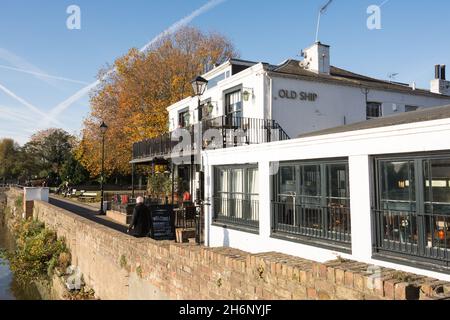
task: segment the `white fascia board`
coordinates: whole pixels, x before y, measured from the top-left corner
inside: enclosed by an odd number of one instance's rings
[[[184,107],[192,102],[193,97],[188,97],[184,99],[173,104],[165,109],[169,112],[170,112],[174,110],[179,109],[180,107],[184,108]]]
[[[232,62],[228,61],[219,66],[202,75],[202,77],[208,80],[218,75],[223,72],[230,67],[231,67],[231,63]]]
[[[236,158],[236,155],[240,154],[250,162],[254,162],[253,159],[258,159],[262,156],[269,161],[282,161],[297,160],[284,155],[284,151],[302,148],[316,148],[319,146],[324,150],[321,154],[333,153],[333,157],[342,157],[363,154],[376,155],[393,153],[416,152],[434,150],[450,150],[450,142],[446,142],[446,139],[433,139],[425,148],[422,144],[415,146],[416,142],[413,136],[422,135],[445,136],[450,134],[450,119],[436,120],[384,127],[339,133],[312,137],[300,138],[277,142],[224,149],[204,151],[206,153],[211,164],[215,163],[219,165],[222,159],[232,160]],[[389,143],[390,139],[404,139],[410,142],[410,146],[400,145],[391,146]],[[297,159],[315,159],[321,156],[318,154],[298,154]],[[387,143],[381,147],[374,147],[370,142],[380,142]],[[331,152],[327,152],[328,148],[334,145],[343,147]],[[407,149],[411,151],[404,151]]]
[[[242,71],[230,77],[219,82],[218,81],[218,86],[220,87],[224,87],[228,86],[233,83],[241,81],[243,79],[253,75],[254,74],[260,72],[265,72],[263,63],[259,63]]]

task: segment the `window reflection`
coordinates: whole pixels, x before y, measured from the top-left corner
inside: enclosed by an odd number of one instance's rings
[[[379,202],[376,218],[379,248],[438,259],[449,259],[448,250],[450,246],[449,228],[450,216],[450,158],[445,158],[441,156],[429,157],[413,156],[408,159],[402,160],[378,160]]]
[[[274,209],[275,231],[346,242],[350,240],[350,224],[348,166],[347,161],[340,160],[335,162],[314,161],[304,163],[300,162],[281,165],[279,172],[274,181]]]

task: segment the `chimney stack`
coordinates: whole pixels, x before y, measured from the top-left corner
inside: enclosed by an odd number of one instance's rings
[[[299,65],[306,70],[313,72],[317,74],[323,74],[330,75],[330,46],[323,44],[317,41],[315,44],[308,48],[302,51],[302,55],[305,59]]]
[[[450,82],[446,80],[446,66],[444,65],[436,65],[435,68],[435,79],[431,81],[431,92],[444,95],[449,95],[450,97]]]
[[[435,79],[444,80],[446,80],[446,66],[444,65],[436,65],[435,68]]]

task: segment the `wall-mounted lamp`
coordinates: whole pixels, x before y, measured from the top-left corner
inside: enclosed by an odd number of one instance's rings
[[[244,88],[243,93],[242,93],[244,101],[249,101],[250,97],[253,97],[253,89],[251,88]]]

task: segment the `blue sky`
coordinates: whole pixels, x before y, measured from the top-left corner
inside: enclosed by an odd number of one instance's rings
[[[72,133],[78,133],[89,110],[89,101],[86,96],[74,102],[50,124],[42,120],[57,105],[84,87],[86,83],[92,83],[99,69],[134,47],[140,48],[174,23],[206,4],[209,0],[170,0],[160,1],[138,0],[42,0],[38,1],[20,0],[0,0],[0,87],[9,91],[0,90],[0,137],[11,137],[23,144],[35,130],[48,126],[61,127]],[[448,21],[450,17],[450,2],[446,0],[412,1],[403,0],[335,0],[322,18],[320,41],[331,45],[333,65],[386,80],[389,73],[398,73],[396,80],[408,83],[415,81],[419,87],[428,88],[434,73],[433,64],[450,64],[450,43],[448,33]],[[288,58],[298,58],[299,51],[314,42],[317,14],[320,7],[327,0],[225,0],[217,6],[195,18],[190,24],[206,31],[218,31],[228,36],[235,44],[243,59],[279,63]],[[381,5],[382,30],[369,30],[366,25],[368,5]],[[81,8],[81,30],[70,30],[66,29],[67,7],[74,4]],[[10,69],[11,67],[76,80],[84,83],[76,83],[40,77]]]

